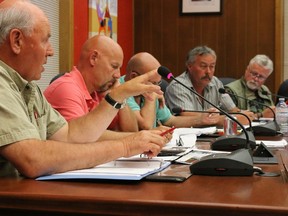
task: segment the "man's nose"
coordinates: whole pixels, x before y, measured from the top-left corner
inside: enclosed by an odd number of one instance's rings
[[[113,75],[114,78],[118,79],[122,76],[121,75],[120,69],[116,69],[114,74]]]
[[[51,45],[50,43],[47,49],[47,56],[53,56],[54,55],[54,51]]]

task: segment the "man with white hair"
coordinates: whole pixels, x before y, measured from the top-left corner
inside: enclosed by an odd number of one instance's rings
[[[244,76],[237,80],[226,85],[225,89],[232,94],[230,95],[237,107],[241,109],[247,110],[247,109],[255,113],[256,117],[273,117],[273,113],[271,111],[267,106],[269,106],[273,109],[275,108],[270,91],[266,85],[263,85],[269,76],[273,71],[273,62],[268,56],[259,54],[250,60],[249,64],[246,69]]]
[[[49,21],[42,10],[28,1],[6,0],[0,3],[0,123],[0,176],[16,175],[20,173],[29,178],[35,178],[39,176],[92,167],[114,160],[120,157],[128,157],[143,153],[150,157],[156,156],[167,142],[169,137],[161,136],[162,130],[144,131],[134,133],[113,139],[99,140],[101,136],[118,112],[121,107],[125,105],[125,99],[136,95],[153,92],[163,94],[159,86],[150,85],[150,81],[159,76],[156,70],[149,72],[111,90],[107,99],[101,101],[97,107],[86,115],[67,122],[47,101],[34,80],[39,80],[44,69],[43,65],[47,62],[47,58],[53,55],[53,49],[49,41],[51,34]],[[92,52],[90,62],[95,62],[94,56]],[[91,68],[95,65],[91,63]]]

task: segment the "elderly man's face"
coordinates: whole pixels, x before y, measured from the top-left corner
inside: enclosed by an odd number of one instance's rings
[[[200,56],[200,54],[193,63],[189,63],[188,68],[188,69],[193,85],[203,86],[204,87],[208,85],[214,75],[216,63],[216,58],[212,55],[208,54]]]
[[[244,78],[246,82],[248,88],[252,90],[256,90],[260,88],[264,83],[268,77],[269,75],[269,70],[264,68],[257,64],[253,64],[249,66],[248,66],[245,72],[245,74]]]

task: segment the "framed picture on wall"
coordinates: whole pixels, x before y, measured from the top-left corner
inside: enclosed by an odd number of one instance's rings
[[[180,0],[180,15],[190,15],[197,14],[201,15],[210,14],[222,14],[222,0]]]

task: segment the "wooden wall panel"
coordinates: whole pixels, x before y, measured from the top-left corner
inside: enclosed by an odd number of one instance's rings
[[[174,75],[178,75],[184,71],[186,55],[189,50],[199,45],[207,45],[216,51],[218,57],[215,75],[219,77],[226,76],[238,78],[242,76],[249,61],[253,57],[257,54],[266,54],[275,62],[275,50],[277,50],[275,40],[279,40],[275,36],[275,5],[278,0],[223,0],[222,15],[189,15],[181,16],[179,12],[180,10],[180,0],[134,0],[134,52],[146,51],[151,53],[164,65],[171,69]],[[279,71],[275,71],[266,83],[271,90],[276,90],[281,79],[274,76],[279,76]],[[277,61],[275,67],[279,69],[282,63]]]

